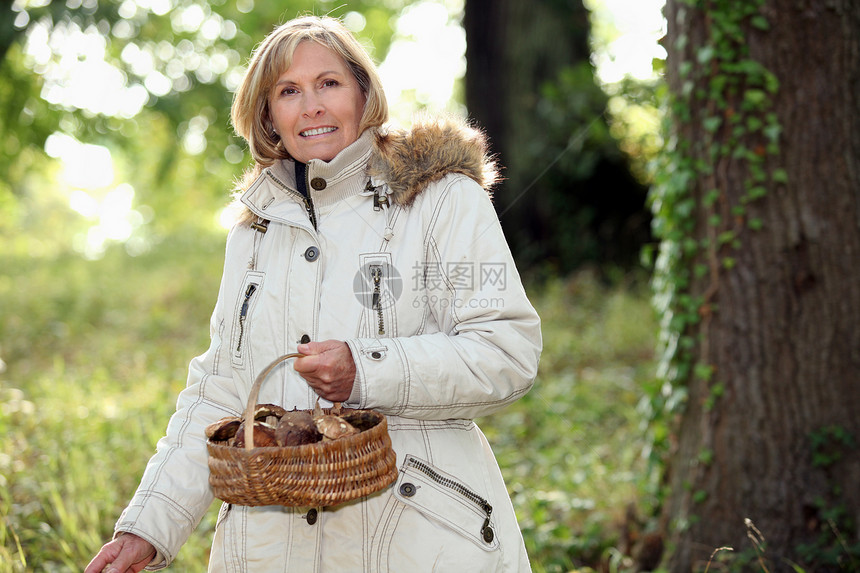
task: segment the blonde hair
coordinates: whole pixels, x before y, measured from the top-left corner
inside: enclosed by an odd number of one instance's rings
[[[235,131],[248,142],[251,154],[256,164],[246,175],[245,180],[276,160],[290,158],[279,137],[274,132],[269,110],[269,95],[278,78],[290,67],[295,48],[303,41],[314,41],[330,49],[343,58],[367,100],[359,124],[359,134],[369,127],[379,127],[388,120],[388,105],[376,67],[367,52],[340,20],[330,17],[304,16],[287,22],[270,33],[254,51],[242,83],[235,95],[231,110],[231,118]]]

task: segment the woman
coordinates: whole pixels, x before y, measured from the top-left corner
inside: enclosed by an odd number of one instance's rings
[[[219,515],[210,561],[210,571],[528,571],[528,560],[507,492],[491,449],[472,419],[495,412],[527,393],[535,377],[541,345],[539,319],[525,295],[487,192],[496,175],[480,133],[452,122],[424,122],[407,131],[386,130],[387,106],[376,70],[364,49],[336,19],[305,17],[281,25],[257,48],[231,110],[234,127],[248,141],[255,163],[241,187],[239,220],[228,237],[225,270],[211,325],[211,348],[191,363],[188,383],[138,490],[117,523],[115,540],[104,546],[85,571],[136,571],[167,567],[211,504],[204,428],[217,419],[242,412],[257,372],[279,356],[296,350],[304,356],[269,374],[258,401],[308,410],[320,399],[385,413],[399,468],[398,481],[381,492],[331,508],[248,507],[224,504]]]

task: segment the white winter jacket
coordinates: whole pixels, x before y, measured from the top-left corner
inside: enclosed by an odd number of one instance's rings
[[[376,409],[386,415],[399,470],[397,482],[372,496],[331,508],[246,507],[224,504],[218,518],[209,571],[247,573],[319,572],[528,571],[530,566],[507,491],[489,444],[473,419],[499,410],[527,393],[536,374],[541,345],[539,318],[526,297],[484,183],[493,176],[480,135],[462,126],[429,122],[407,131],[367,132],[330,162],[312,160],[307,166],[308,202],[296,190],[293,163],[283,160],[266,169],[241,198],[244,214],[228,236],[224,274],[211,325],[211,347],[190,364],[188,383],[136,493],[116,525],[117,532],[131,532],[151,542],[159,551],[149,570],[168,566],[211,504],[204,427],[223,416],[241,415],[257,373],[275,358],[294,351],[301,340],[346,340],[358,370],[349,407]],[[318,398],[287,361],[271,373],[262,386],[259,402],[310,409]]]

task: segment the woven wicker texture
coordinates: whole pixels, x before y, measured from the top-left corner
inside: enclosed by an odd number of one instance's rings
[[[342,409],[339,414],[348,421],[355,421],[360,433],[333,440],[295,446],[273,447],[254,447],[251,424],[247,424],[246,447],[227,446],[224,442],[208,441],[210,477],[209,481],[215,497],[227,502],[247,506],[276,505],[299,507],[331,506],[362,497],[383,489],[395,481],[397,476],[396,457],[392,448],[385,417],[376,411]],[[245,413],[244,420],[252,420],[261,383],[277,364],[299,354],[289,354],[279,358],[262,371],[254,382]],[[336,412],[337,408],[323,409],[326,414]]]

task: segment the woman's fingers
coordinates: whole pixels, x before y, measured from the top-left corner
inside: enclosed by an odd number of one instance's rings
[[[156,550],[149,542],[133,534],[126,533],[121,535],[112,541],[103,546],[86,568],[84,573],[126,573],[130,572],[137,573],[145,568],[156,555]]]
[[[321,341],[298,345],[298,352],[304,355],[297,359],[294,364],[295,368],[319,396],[331,401],[346,401],[351,394],[356,372],[355,364],[348,346],[345,342],[336,340]]]

